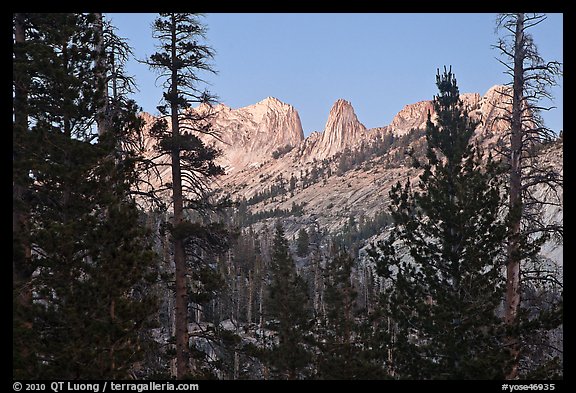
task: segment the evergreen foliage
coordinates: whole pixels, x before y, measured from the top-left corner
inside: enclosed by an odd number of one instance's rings
[[[502,203],[500,192],[499,167],[490,157],[484,157],[479,150],[470,144],[470,138],[476,126],[463,109],[454,75],[445,69],[443,75],[437,74],[438,95],[434,97],[434,107],[438,117],[435,123],[428,115],[426,134],[428,146],[426,163],[418,163],[424,170],[417,185],[398,183],[390,192],[392,203],[390,207],[395,226],[388,239],[380,242],[368,253],[377,266],[377,271],[385,280],[382,302],[383,313],[392,319],[393,327],[387,334],[392,350],[387,366],[396,378],[423,379],[486,379],[503,378],[508,359],[503,348],[504,329],[499,310],[503,298],[504,282],[502,269],[505,253],[506,224],[499,214]]]
[[[310,303],[307,291],[307,284],[298,274],[286,240],[282,226],[277,223],[273,243],[271,265],[272,280],[269,289],[269,295],[268,314],[272,325],[278,333],[278,343],[267,353],[267,359],[272,368],[274,375],[279,379],[301,379],[306,375],[308,367],[311,361],[311,357],[307,343],[307,335],[310,329],[312,320]]]
[[[305,228],[301,228],[298,233],[297,244],[297,255],[300,257],[305,257],[309,252],[309,238],[308,233]]]
[[[217,289],[220,282],[215,261],[209,261],[228,247],[228,234],[226,228],[214,222],[216,213],[229,203],[214,201],[210,189],[210,180],[224,173],[224,169],[214,162],[219,153],[213,146],[208,146],[199,135],[216,135],[209,122],[212,112],[210,104],[214,97],[208,92],[200,88],[200,72],[213,72],[210,60],[213,56],[213,49],[201,43],[205,33],[205,27],[201,24],[197,15],[186,13],[161,13],[154,23],[154,36],[159,42],[159,51],[151,55],[146,63],[159,73],[164,86],[163,103],[158,108],[164,116],[152,124],[151,133],[158,141],[156,148],[160,156],[170,160],[172,180],[170,187],[174,215],[169,226],[171,231],[174,250],[175,282],[175,309],[176,377],[180,379],[195,375],[202,377],[212,373],[205,351],[200,348],[205,339],[214,340],[214,337],[193,338],[194,348],[190,348],[189,322],[202,323],[202,303],[207,302]],[[200,103],[205,104],[206,111],[190,110],[191,105]],[[153,163],[152,167],[162,166],[162,163]],[[195,310],[192,319],[188,309]]]
[[[366,244],[368,239],[383,232],[385,228],[391,225],[393,221],[389,212],[385,211],[378,211],[373,218],[367,218],[361,215],[358,223],[351,217],[341,229],[331,236],[332,242],[342,248],[347,249],[354,254],[358,252]]]
[[[156,309],[156,300],[148,290],[155,278],[155,255],[151,247],[149,234],[130,195],[130,188],[135,180],[135,158],[130,152],[118,152],[119,139],[126,125],[137,125],[133,104],[117,107],[118,115],[110,123],[110,132],[99,139],[94,126],[102,92],[95,83],[93,63],[94,14],[27,14],[18,16],[25,21],[25,43],[15,46],[15,51],[22,51],[28,61],[20,63],[15,71],[15,80],[26,81],[30,100],[24,112],[21,106],[14,106],[14,118],[23,115],[29,120],[26,128],[15,128],[17,165],[25,165],[31,181],[21,202],[27,206],[27,239],[31,248],[29,268],[33,273],[26,282],[14,282],[13,374],[15,378],[78,379],[127,378],[138,369],[153,345],[151,337],[152,316]],[[30,292],[29,302],[18,301],[18,295],[26,286]]]
[[[380,379],[386,375],[380,363],[381,354],[371,350],[371,339],[372,333],[367,318],[363,318],[364,310],[360,310],[357,302],[358,294],[353,276],[353,272],[356,262],[346,251],[342,250],[334,253],[324,269],[324,278],[325,288],[323,297],[325,313],[325,317],[320,319],[317,330],[318,336],[316,340],[318,348],[317,365],[317,377],[321,379]]]

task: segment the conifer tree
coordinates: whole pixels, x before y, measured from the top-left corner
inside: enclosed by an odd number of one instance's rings
[[[374,351],[370,350],[370,339],[371,335],[367,329],[367,318],[362,318],[357,301],[358,293],[354,283],[353,270],[356,262],[346,250],[334,251],[332,257],[326,265],[324,282],[325,286],[323,299],[325,312],[325,317],[320,320],[316,342],[318,347],[317,374],[320,379],[378,379],[384,376],[383,370]]]
[[[298,274],[285,237],[283,227],[279,222],[276,226],[273,242],[271,261],[272,280],[269,289],[268,319],[274,321],[274,328],[278,333],[278,344],[273,346],[267,356],[275,376],[279,379],[302,379],[305,375],[306,369],[311,361],[308,347],[306,342],[311,323],[311,311],[306,282]]]
[[[141,223],[138,210],[128,191],[135,178],[133,156],[119,153],[117,138],[125,128],[136,124],[136,113],[128,109],[115,119],[106,135],[99,139],[95,125],[102,90],[96,86],[94,74],[95,16],[87,14],[26,14],[25,19],[26,46],[22,48],[28,61],[15,68],[15,80],[27,80],[30,97],[24,114],[15,106],[15,119],[22,115],[28,118],[28,125],[17,130],[23,137],[15,147],[20,158],[23,152],[30,153],[25,164],[32,182],[28,186],[25,200],[29,219],[30,269],[35,272],[27,283],[32,295],[31,303],[26,305],[25,313],[33,324],[33,340],[22,349],[23,338],[15,317],[14,343],[14,376],[21,378],[128,378],[144,357],[144,349],[151,345],[150,316],[155,310],[155,302],[146,289],[154,277],[154,256],[147,231]],[[35,357],[26,356],[32,350]]]
[[[545,61],[540,54],[529,30],[546,20],[546,15],[515,13],[498,15],[497,26],[504,34],[496,46],[505,60],[500,60],[511,80],[508,84],[510,88],[501,92],[504,104],[500,109],[504,111],[502,118],[509,126],[509,131],[506,135],[502,151],[508,166],[508,209],[509,213],[508,254],[506,266],[507,281],[505,319],[509,329],[508,347],[514,359],[507,377],[514,380],[520,376],[520,359],[527,357],[526,336],[535,335],[536,329],[535,317],[528,323],[526,310],[522,310],[523,306],[522,296],[536,280],[537,287],[543,278],[550,275],[534,262],[543,243],[551,238],[558,242],[563,242],[563,224],[556,222],[544,222],[542,209],[547,205],[562,206],[562,201],[557,192],[563,185],[562,175],[552,166],[538,159],[538,147],[555,137],[554,133],[545,125],[540,113],[554,108],[544,106],[544,101],[552,99],[549,88],[556,85],[558,77],[562,75],[562,64],[557,61]],[[539,318],[546,331],[561,324],[562,299],[560,294]],[[550,352],[546,346],[540,346],[536,352]],[[528,263],[537,268],[525,269],[531,273],[522,273]],[[548,198],[540,198],[542,192]]]
[[[455,78],[451,70],[438,73],[436,83],[440,92],[433,101],[436,116],[428,115],[426,138],[428,145],[426,162],[414,164],[424,168],[416,186],[407,181],[403,187],[399,181],[390,192],[391,204],[390,208],[395,224],[390,236],[370,251],[370,256],[377,266],[377,272],[385,279],[382,300],[382,313],[391,319],[393,326],[385,335],[391,350],[386,360],[388,370],[395,378],[422,379],[470,379],[503,378],[507,359],[504,349],[502,321],[497,311],[501,305],[505,283],[502,273],[506,224],[499,214],[502,203],[500,192],[499,167],[490,156],[484,157],[478,148],[469,143],[476,126],[464,110]]]
[[[227,234],[222,226],[211,221],[210,214],[218,209],[210,197],[210,179],[222,174],[224,170],[213,162],[219,154],[213,147],[209,146],[200,138],[201,134],[215,134],[210,125],[210,105],[204,106],[206,111],[190,109],[192,104],[209,104],[214,98],[206,91],[200,89],[201,72],[213,72],[209,61],[213,56],[213,49],[200,43],[206,31],[196,15],[187,13],[162,13],[153,24],[154,36],[159,42],[159,52],[153,54],[145,63],[158,72],[165,88],[162,104],[158,108],[164,116],[154,123],[151,132],[158,140],[157,148],[159,155],[167,158],[168,163],[156,162],[155,166],[170,165],[172,180],[166,186],[171,195],[173,216],[170,225],[173,245],[175,272],[175,330],[176,352],[176,377],[181,379],[194,374],[200,375],[200,367],[190,355],[188,325],[190,320],[189,306],[195,307],[195,315],[201,316],[201,307],[197,302],[206,300],[206,296],[215,291],[218,283],[215,265],[206,260],[206,255],[221,251],[227,247]],[[194,351],[196,355],[203,356],[199,351]]]
[[[298,233],[297,244],[297,255],[300,257],[304,257],[308,255],[309,251],[309,237],[307,232],[305,228],[301,228]]]
[[[13,17],[13,152],[12,160],[13,176],[13,308],[13,361],[14,375],[29,375],[33,373],[29,366],[35,363],[33,345],[34,340],[33,321],[29,311],[32,304],[32,289],[30,283],[34,269],[32,263],[31,254],[29,216],[30,206],[27,200],[28,192],[32,182],[28,175],[30,164],[27,158],[31,154],[29,135],[29,92],[32,76],[30,70],[29,53],[31,44],[29,34],[30,25],[28,15],[23,13],[15,13]]]

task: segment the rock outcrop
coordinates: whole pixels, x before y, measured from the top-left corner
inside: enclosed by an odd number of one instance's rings
[[[346,147],[350,147],[354,145],[364,138],[366,132],[366,128],[358,119],[350,102],[339,98],[334,104],[330,111],[322,136],[312,150],[313,157],[319,160],[330,157],[339,152],[342,152]]]
[[[460,95],[464,107],[468,112],[470,117],[480,122],[476,135],[484,139],[489,138],[490,142],[494,142],[493,136],[501,135],[505,130],[508,124],[501,119],[505,114],[505,108],[510,106],[506,104],[506,96],[501,93],[506,93],[508,88],[500,85],[495,85],[488,90],[483,96],[477,93],[464,93]],[[414,129],[425,129],[429,111],[434,121],[435,115],[432,100],[427,100],[407,105],[394,117],[387,129],[397,136],[402,136]]]
[[[416,103],[404,106],[402,110],[396,114],[389,126],[389,130],[395,135],[400,136],[404,135],[412,129],[425,129],[427,120],[428,112],[433,113],[433,108],[432,101],[421,101]]]
[[[368,130],[358,119],[350,102],[340,99],[335,102],[330,111],[324,130],[320,132],[313,132],[305,139],[297,109],[272,97],[268,97],[258,103],[237,109],[233,109],[223,104],[219,104],[214,107],[203,105],[192,110],[202,114],[209,110],[215,114],[211,119],[212,129],[219,134],[218,138],[203,136],[207,143],[213,144],[223,152],[220,162],[225,168],[229,175],[242,170],[261,166],[267,161],[284,155],[293,149],[294,153],[290,155],[303,162],[326,159],[344,151],[346,147],[353,148],[363,142],[368,142],[377,135],[385,131],[399,137],[405,135],[414,129],[425,129],[429,111],[433,119],[435,115],[431,99],[407,105],[395,116],[389,125]],[[489,89],[483,97],[476,93],[461,93],[462,100],[471,117],[481,122],[476,135],[493,143],[506,128],[506,123],[499,119],[504,115],[503,103],[505,96],[501,94],[507,87],[496,85]],[[153,117],[144,113],[142,116],[149,122]],[[147,147],[153,147],[148,142]]]
[[[212,142],[224,152],[221,162],[230,173],[248,166],[260,165],[264,161],[270,157],[275,150],[289,146],[294,147],[299,145],[304,140],[304,136],[299,115],[293,106],[284,103],[273,97],[269,97],[255,104],[243,108],[233,109],[221,104],[214,108],[215,115],[211,121],[213,130],[219,133],[219,139],[207,138],[207,142]]]
[[[500,85],[495,85],[488,90],[478,101],[478,108],[476,112],[480,117],[482,121],[482,126],[484,131],[489,131],[492,133],[500,133],[506,130],[509,126],[507,122],[503,119],[511,108],[511,105],[509,97],[511,93],[509,87]]]

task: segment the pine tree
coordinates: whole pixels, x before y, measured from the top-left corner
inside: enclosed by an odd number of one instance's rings
[[[297,255],[300,257],[304,257],[308,255],[309,251],[309,237],[307,232],[305,228],[301,228],[298,233],[297,244]]]
[[[507,378],[516,379],[519,375],[522,347],[522,325],[528,322],[522,308],[522,294],[534,280],[539,281],[548,273],[541,273],[542,268],[530,269],[533,273],[538,270],[536,277],[521,273],[525,264],[536,257],[543,243],[553,235],[560,243],[563,238],[563,226],[559,223],[544,223],[541,209],[546,205],[562,206],[562,202],[555,191],[562,187],[563,178],[555,168],[542,162],[535,153],[539,145],[554,138],[554,134],[543,122],[539,112],[553,109],[542,106],[541,100],[552,98],[547,88],[557,84],[557,77],[561,75],[561,64],[556,61],[545,61],[539,53],[532,37],[528,30],[544,21],[546,15],[517,13],[500,15],[497,22],[499,28],[508,35],[499,40],[497,47],[506,60],[500,60],[512,80],[509,84],[511,88],[501,92],[505,104],[503,120],[509,124],[510,132],[505,137],[510,139],[504,143],[504,156],[509,165],[508,197],[509,223],[505,320],[510,329],[508,346],[514,361]],[[556,326],[561,323],[562,295],[559,299],[555,299],[549,310]],[[545,201],[537,196],[543,188],[549,196]],[[534,335],[535,321],[528,323],[531,333],[527,332],[527,336]],[[543,321],[542,325],[551,325],[547,311]],[[549,352],[547,348],[541,347],[536,350]]]
[[[214,71],[208,62],[213,56],[212,49],[198,42],[204,37],[205,29],[196,15],[185,13],[163,13],[154,22],[154,36],[160,43],[160,51],[150,56],[146,63],[153,69],[158,71],[166,89],[163,95],[164,104],[158,108],[166,118],[161,118],[153,125],[151,133],[158,139],[157,147],[160,155],[169,157],[172,177],[169,187],[171,193],[173,216],[171,221],[172,241],[174,250],[175,284],[176,375],[178,379],[201,373],[200,367],[190,355],[188,326],[190,304],[195,309],[197,317],[201,315],[201,307],[197,302],[206,300],[206,296],[214,292],[219,282],[214,266],[205,260],[206,255],[221,251],[227,247],[227,234],[222,225],[210,221],[210,213],[218,209],[211,200],[209,180],[223,173],[223,169],[214,163],[218,153],[214,148],[206,145],[200,137],[201,134],[214,134],[209,123],[210,111],[190,110],[192,103],[209,104],[213,97],[206,91],[201,91],[198,85],[201,81],[200,72]],[[194,355],[202,356],[199,350]]]
[[[95,84],[94,53],[94,16],[85,14],[27,14],[25,34],[27,44],[23,49],[28,62],[20,64],[15,73],[15,80],[28,80],[30,98],[24,114],[15,106],[15,118],[21,115],[28,117],[28,127],[18,130],[23,137],[15,147],[19,153],[35,151],[25,162],[33,183],[28,185],[25,202],[29,213],[29,231],[27,235],[31,249],[31,271],[35,272],[28,283],[33,300],[24,310],[33,324],[33,338],[21,352],[22,330],[15,328],[14,376],[20,378],[56,378],[60,379],[97,378],[128,378],[145,355],[144,349],[151,345],[150,316],[155,310],[155,299],[146,292],[154,276],[155,256],[149,243],[149,234],[140,221],[140,215],[129,191],[135,179],[134,158],[129,154],[117,154],[117,136],[123,131],[129,117],[135,122],[136,112],[128,110],[116,118],[108,133],[99,139],[94,126],[102,92]],[[34,357],[25,356],[30,350],[34,351]]]
[[[367,334],[367,320],[360,317],[357,299],[358,295],[354,282],[353,271],[356,262],[345,249],[333,253],[332,257],[325,267],[324,280],[325,286],[323,299],[326,312],[319,325],[316,342],[318,347],[317,374],[320,379],[378,379],[385,376],[375,352],[370,350],[369,339],[372,334]]]
[[[268,312],[269,320],[273,320],[275,330],[278,332],[278,344],[273,346],[268,355],[268,359],[276,377],[280,379],[298,379],[303,377],[311,360],[309,351],[306,343],[307,339],[306,334],[310,329],[311,311],[306,282],[297,273],[295,264],[289,250],[282,226],[279,222],[276,227],[273,243],[271,263],[272,281],[269,287],[269,293]]]
[[[423,379],[478,379],[503,377],[507,359],[503,350],[503,335],[502,322],[498,314],[505,283],[501,273],[504,255],[505,223],[499,216],[501,205],[499,167],[490,157],[483,157],[478,147],[473,147],[469,142],[476,126],[464,110],[454,75],[445,69],[443,75],[437,74],[438,95],[434,97],[435,122],[428,114],[426,137],[428,145],[427,162],[414,164],[424,168],[417,185],[397,183],[390,192],[391,202],[390,208],[395,224],[390,236],[369,252],[377,267],[377,271],[385,280],[382,301],[382,312],[391,318],[393,326],[386,334],[391,351],[387,359],[387,367],[396,378]]]
[[[29,91],[32,80],[28,52],[30,51],[28,15],[21,13],[13,14],[13,34],[14,38],[13,51],[13,154],[12,162],[13,174],[13,320],[13,361],[14,375],[30,375],[34,373],[29,366],[36,363],[33,347],[34,340],[33,321],[30,315],[29,310],[32,305],[32,289],[30,283],[34,269],[31,256],[29,213],[28,192],[31,186],[31,180],[28,175],[30,164],[27,159],[32,151],[29,147]]]

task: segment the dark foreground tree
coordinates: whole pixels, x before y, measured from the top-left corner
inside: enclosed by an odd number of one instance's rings
[[[501,61],[512,81],[509,89],[502,91],[504,119],[509,125],[509,131],[503,144],[503,154],[509,165],[509,223],[505,320],[511,330],[507,345],[515,361],[507,377],[515,380],[518,376],[523,344],[522,333],[527,314],[522,312],[522,295],[530,282],[548,276],[546,272],[534,276],[535,271],[542,272],[542,266],[528,270],[533,273],[523,274],[522,267],[530,260],[536,258],[542,244],[551,237],[561,242],[563,238],[563,224],[556,222],[546,222],[543,218],[543,207],[552,205],[561,206],[563,200],[557,195],[563,181],[562,176],[554,167],[539,160],[538,152],[543,143],[556,137],[544,123],[539,113],[554,108],[544,106],[543,101],[552,98],[548,88],[557,84],[557,79],[561,74],[561,64],[556,61],[545,61],[539,53],[532,37],[528,30],[544,21],[546,15],[517,13],[500,15],[497,22],[500,30],[504,32],[504,37],[498,40],[497,47],[505,59]],[[562,297],[560,288],[559,293],[546,310],[546,321],[541,322],[549,326],[545,329],[561,324]],[[536,325],[533,319],[528,325],[533,333]],[[540,347],[536,350],[549,352],[547,348]],[[550,321],[550,315],[555,322]]]
[[[399,183],[390,191],[391,203],[390,210],[396,224],[389,237],[370,250],[369,255],[376,262],[378,272],[383,278],[382,313],[390,317],[392,325],[385,334],[390,350],[387,356],[387,368],[394,377],[404,379],[470,379],[503,378],[507,360],[506,353],[503,349],[503,323],[497,311],[501,305],[505,282],[502,275],[505,251],[503,247],[507,227],[499,215],[501,205],[499,167],[490,157],[483,157],[479,149],[469,143],[476,126],[464,110],[454,75],[445,69],[443,75],[437,74],[438,93],[433,102],[436,118],[429,114],[426,131],[428,147],[426,163],[414,163],[424,169],[417,185]]]
[[[311,326],[311,311],[306,282],[297,273],[295,264],[288,247],[288,243],[281,224],[277,224],[273,242],[271,261],[272,280],[269,289],[268,320],[272,322],[274,330],[278,331],[278,343],[272,348],[267,357],[272,368],[273,374],[277,379],[302,379],[305,375],[306,368],[310,363],[309,347],[306,343],[307,335]]]
[[[25,168],[28,179],[17,209],[26,212],[27,223],[21,247],[31,250],[26,261],[27,281],[15,281],[13,352],[14,378],[76,379],[129,378],[152,345],[150,323],[156,309],[155,300],[148,292],[148,287],[155,278],[155,257],[139,213],[130,195],[130,189],[135,180],[134,155],[118,150],[118,139],[125,129],[137,125],[134,105],[121,109],[118,116],[108,122],[108,131],[99,137],[96,128],[96,119],[104,87],[96,84],[94,64],[95,26],[94,14],[26,14],[15,17],[16,30],[23,28],[24,41],[19,40],[14,44],[15,57],[14,78],[16,86],[27,88],[27,96],[16,95],[14,108],[15,128],[15,169]],[[29,302],[19,301],[23,292],[29,294]]]
[[[32,305],[32,290],[30,281],[34,270],[32,263],[31,253],[29,219],[30,205],[27,200],[27,194],[32,182],[28,174],[30,165],[27,158],[31,152],[29,137],[29,91],[32,77],[29,67],[29,37],[26,31],[30,28],[27,14],[17,13],[13,15],[13,154],[12,158],[13,178],[13,266],[13,349],[14,377],[32,375],[34,372],[30,366],[35,363],[33,347],[34,334],[32,317],[28,311]]]
[[[356,262],[349,253],[344,250],[336,251],[335,247],[330,259],[327,263],[324,272],[324,286],[323,306],[325,314],[318,324],[316,341],[318,349],[316,364],[317,368],[317,376],[321,379],[381,379],[385,374],[379,357],[376,351],[372,351],[372,333],[366,317],[366,310],[360,310],[357,300],[358,294],[354,279],[353,272]]]
[[[217,209],[210,199],[210,179],[222,174],[224,170],[213,162],[219,153],[200,138],[201,134],[214,134],[210,127],[210,105],[204,105],[200,110],[191,110],[191,104],[209,104],[212,98],[206,91],[200,89],[201,72],[213,72],[209,62],[213,55],[212,49],[200,43],[206,31],[196,15],[185,13],[164,13],[154,21],[154,36],[159,42],[159,51],[150,56],[146,63],[159,73],[165,89],[162,105],[158,107],[164,116],[159,118],[153,126],[151,132],[158,140],[157,149],[159,156],[154,167],[169,166],[171,170],[171,182],[159,184],[156,191],[167,188],[171,195],[173,216],[170,225],[172,237],[175,271],[175,311],[176,377],[181,379],[191,375],[200,375],[200,366],[195,363],[189,347],[190,305],[198,318],[201,314],[199,300],[205,300],[206,295],[213,292],[218,281],[214,273],[215,265],[205,258],[212,252],[224,250],[227,245],[226,232],[221,225],[210,222],[210,213]],[[201,356],[201,352],[195,351],[196,355]]]
[[[305,228],[301,228],[298,232],[297,245],[297,255],[300,257],[304,257],[308,255],[309,253],[309,242],[310,242],[308,233]]]

